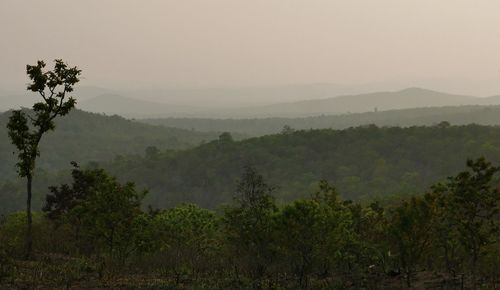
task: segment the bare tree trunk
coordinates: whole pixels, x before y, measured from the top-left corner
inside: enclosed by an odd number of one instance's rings
[[[32,257],[32,247],[33,243],[32,230],[32,213],[31,209],[32,191],[32,175],[28,173],[27,178],[27,206],[26,210],[27,218],[27,223],[26,244],[26,258],[28,259]]]
[[[476,281],[477,277],[477,271],[476,271],[478,256],[478,251],[476,246],[473,247],[472,267],[472,289],[477,289],[477,285]]]
[[[412,271],[409,269],[407,269],[406,274],[406,283],[408,288],[412,288],[411,277]]]

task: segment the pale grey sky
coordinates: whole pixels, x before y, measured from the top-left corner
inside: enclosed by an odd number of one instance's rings
[[[500,92],[500,0],[213,0],[30,0],[0,0],[0,88],[15,89],[25,83],[25,64],[41,59],[61,58],[84,69],[85,85],[144,87],[258,85],[319,83],[355,84],[378,83],[421,83],[425,80],[445,79],[463,86],[463,81],[472,81],[478,94]]]

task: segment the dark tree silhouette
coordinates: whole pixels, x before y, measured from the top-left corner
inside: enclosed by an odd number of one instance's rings
[[[254,167],[246,165],[241,179],[238,183],[234,198],[237,206],[226,211],[224,219],[229,243],[235,248],[234,256],[239,258],[251,274],[253,281],[253,289],[262,289],[262,281],[274,256],[272,246],[273,214],[278,210],[272,195],[274,188],[265,182],[263,176],[258,173]]]
[[[18,150],[18,161],[17,166],[19,176],[27,179],[27,206],[26,210],[27,218],[26,251],[27,259],[32,255],[32,215],[31,210],[32,188],[32,183],[36,158],[40,155],[39,144],[43,135],[47,132],[55,129],[54,119],[59,116],[65,116],[75,105],[76,101],[72,97],[66,98],[67,94],[73,91],[73,87],[79,80],[79,76],[82,72],[76,67],[70,67],[61,60],[55,60],[54,70],[44,71],[46,65],[44,61],[38,61],[36,65],[27,65],[27,74],[31,81],[26,88],[30,91],[39,93],[42,98],[42,101],[34,103],[31,113],[25,110],[14,110],[11,115],[7,125],[9,137]]]
[[[500,167],[491,165],[493,164],[482,157],[475,160],[468,160],[467,163],[468,170],[460,173],[454,177],[449,177],[447,183],[438,185],[434,187],[435,191],[444,195],[446,199],[444,205],[447,209],[452,226],[455,227],[459,234],[459,240],[469,257],[470,261],[469,267],[474,288],[476,287],[476,277],[478,273],[478,265],[482,252],[485,247],[498,241],[498,236],[499,227],[498,222],[500,194],[500,190],[494,183],[494,178],[500,171]]]

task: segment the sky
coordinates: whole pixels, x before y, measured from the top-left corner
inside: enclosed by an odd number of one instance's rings
[[[500,0],[218,0],[30,0],[0,0],[0,90],[22,90],[26,82],[25,65],[40,59],[49,60],[60,58],[83,69],[83,85],[114,88],[224,87],[229,86],[267,86],[291,84],[329,83],[347,85],[378,83],[429,86],[438,83],[446,83],[446,88],[456,93],[479,94],[500,94]]]

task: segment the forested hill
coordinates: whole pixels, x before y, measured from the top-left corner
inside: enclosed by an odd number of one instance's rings
[[[172,149],[184,149],[196,146],[204,141],[209,141],[218,137],[218,133],[201,133],[188,130],[149,125],[128,120],[118,116],[108,116],[76,110],[65,117],[57,119],[55,131],[47,133],[41,141],[41,155],[37,162],[37,168],[51,171],[69,167],[69,161],[75,161],[82,163],[93,161],[103,161],[113,158],[117,155],[144,154],[145,149],[150,146],[156,146],[159,150]],[[0,183],[17,175],[16,174],[14,165],[16,161],[15,149],[8,138],[6,126],[10,112],[0,113]]]
[[[169,118],[143,119],[139,121],[151,124],[204,131],[221,131],[241,133],[252,136],[259,136],[278,133],[287,125],[295,129],[322,129],[326,128],[341,129],[369,124],[374,124],[378,126],[425,126],[437,124],[445,120],[454,125],[463,125],[473,123],[483,125],[500,125],[500,106],[453,106],[451,107],[431,107],[361,113],[336,115],[328,115],[299,118],[272,118],[238,119],[215,119],[193,118]]]
[[[380,128],[373,126],[354,128],[343,130],[312,130],[273,135],[239,141],[233,141],[227,136],[190,150],[171,152],[145,157],[122,158],[103,166],[122,179],[137,182],[139,186],[151,189],[148,202],[156,207],[172,206],[181,202],[194,202],[206,207],[214,207],[231,200],[235,183],[246,163],[252,163],[271,184],[278,187],[277,196],[279,200],[288,200],[308,196],[321,178],[331,182],[345,198],[358,199],[410,194],[424,191],[431,184],[464,169],[466,159],[484,156],[496,164],[500,164],[500,127],[493,127],[473,125],[461,126],[443,126],[399,128]]]

